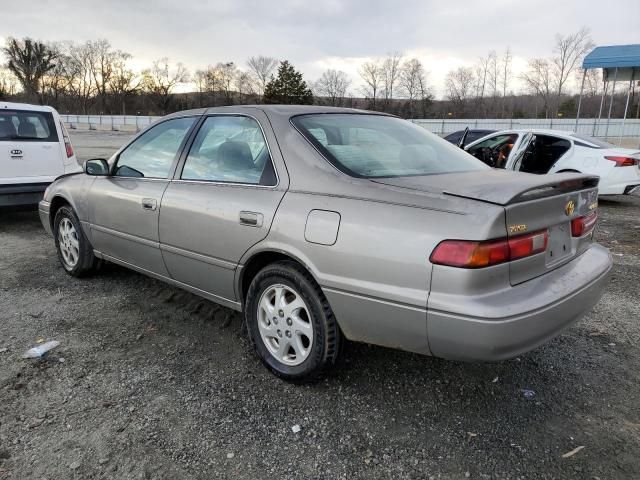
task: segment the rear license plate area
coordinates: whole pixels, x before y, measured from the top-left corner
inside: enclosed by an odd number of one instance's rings
[[[548,229],[549,234],[546,255],[546,264],[549,266],[557,263],[572,255],[571,234],[571,228],[569,223],[565,223],[553,226]]]

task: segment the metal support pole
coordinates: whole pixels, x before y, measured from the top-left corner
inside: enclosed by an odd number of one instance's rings
[[[579,118],[580,114],[582,98],[584,87],[587,70],[585,69],[583,72],[583,76],[581,86],[580,94],[579,99],[576,116],[575,130],[577,134]]]
[[[599,126],[602,114],[604,102],[608,88],[608,82],[607,80],[604,84],[603,92],[599,109],[598,117],[596,122],[594,122],[594,127],[592,136],[596,137],[596,126]]]
[[[618,145],[620,146],[621,144],[627,113],[629,104],[631,89],[633,82],[633,73],[631,81],[630,79],[627,95],[624,113],[618,141]]]
[[[610,120],[614,98],[615,89],[617,78],[618,71],[618,67],[616,67],[614,77],[611,94],[611,98],[609,108],[607,122],[605,132],[605,140],[609,139],[608,138],[608,135]]]

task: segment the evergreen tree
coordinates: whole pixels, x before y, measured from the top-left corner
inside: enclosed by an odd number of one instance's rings
[[[271,79],[266,85],[263,99],[264,103],[279,104],[313,104],[313,95],[311,90],[303,79],[301,73],[297,71],[289,62],[285,60],[280,63],[276,77]]]

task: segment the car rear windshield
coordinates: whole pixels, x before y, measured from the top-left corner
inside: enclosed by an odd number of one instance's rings
[[[489,169],[486,165],[457,147],[416,125],[394,117],[374,114],[307,114],[292,117],[292,123],[332,164],[345,173],[355,177],[370,178],[427,175]]]
[[[594,148],[593,146],[600,148],[615,148],[615,146],[607,142],[590,136],[574,133],[570,135],[576,139],[581,141],[590,143],[593,145],[584,145],[582,142],[581,145],[591,147],[589,148]]]
[[[53,117],[50,112],[41,112],[21,110],[0,110],[0,141],[15,141],[58,142],[58,137]]]

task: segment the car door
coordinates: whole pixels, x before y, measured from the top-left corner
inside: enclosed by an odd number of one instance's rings
[[[2,109],[0,113],[0,178],[20,179],[23,183],[49,183],[56,177],[64,173],[61,148],[55,123],[52,112]]]
[[[90,230],[93,247],[108,259],[114,259],[147,272],[168,276],[159,248],[158,229],[158,215],[162,196],[174,171],[181,150],[198,117],[189,116],[165,120],[143,133],[118,154],[109,176],[97,177],[90,188],[88,199]]]
[[[505,168],[518,171],[522,162],[524,157],[535,140],[535,135],[531,132],[527,132],[521,135],[520,134],[518,141],[514,145],[507,160]]]
[[[288,178],[274,137],[264,113],[256,109],[251,115],[219,114],[206,117],[188,150],[183,154],[183,158],[162,199],[159,223],[159,235],[163,258],[172,278],[182,283],[215,296],[223,303],[234,302],[237,298],[234,289],[235,270],[243,254],[252,246],[267,236],[276,210],[288,186]]]

